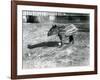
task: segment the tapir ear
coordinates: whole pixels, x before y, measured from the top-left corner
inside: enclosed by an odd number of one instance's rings
[[[53,25],[53,28],[56,28],[57,26],[58,25]]]

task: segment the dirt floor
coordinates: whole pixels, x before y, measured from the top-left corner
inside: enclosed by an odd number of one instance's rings
[[[36,23],[38,24],[23,23],[23,58],[22,59],[23,63],[23,67],[24,69],[41,68],[49,68],[62,67],[79,66],[85,66],[89,65],[89,47],[90,49],[89,44],[89,32],[79,32],[75,35],[74,36],[75,41],[74,44],[65,44],[63,47],[59,48],[58,46],[59,38],[55,35],[48,37],[47,34],[48,30],[50,29],[52,25],[50,24],[44,23],[46,24],[40,24]]]

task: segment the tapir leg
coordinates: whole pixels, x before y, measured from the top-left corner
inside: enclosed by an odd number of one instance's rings
[[[60,44],[59,42],[60,45],[58,46],[62,47],[63,44],[62,39],[63,38],[62,35],[58,34],[59,40],[60,38]]]
[[[72,42],[73,45],[74,43],[74,38],[72,34],[71,36],[70,34],[69,39],[70,44]]]

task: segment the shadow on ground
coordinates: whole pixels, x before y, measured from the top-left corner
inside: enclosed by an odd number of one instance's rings
[[[26,46],[30,49],[36,48],[39,47],[44,47],[42,48],[51,47],[57,47],[59,42],[55,41],[51,41],[53,42],[44,42],[32,45],[30,45]]]

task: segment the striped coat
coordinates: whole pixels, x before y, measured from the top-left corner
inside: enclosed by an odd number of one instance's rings
[[[75,25],[71,24],[66,24],[68,25],[58,26],[57,30],[58,28],[58,33],[68,36],[75,34],[78,30]]]

